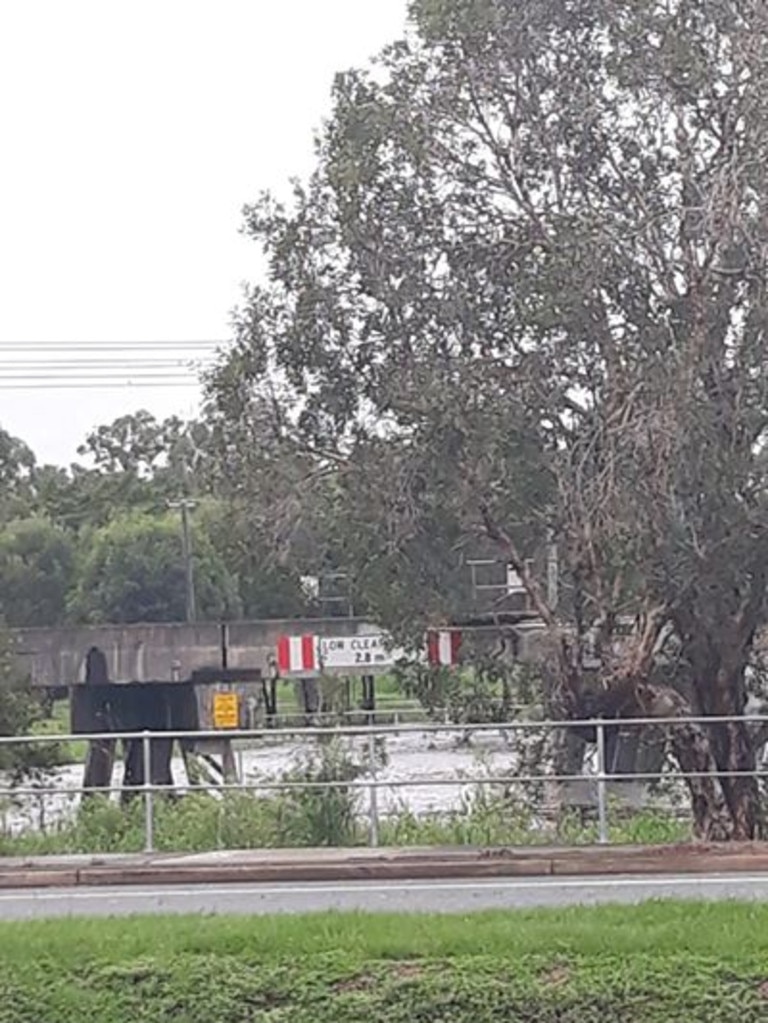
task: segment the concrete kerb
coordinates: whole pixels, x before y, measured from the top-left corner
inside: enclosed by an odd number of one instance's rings
[[[282,884],[324,882],[383,881],[533,877],[570,877],[638,875],[768,873],[768,842],[747,844],[624,847],[404,850],[256,850],[184,855],[77,857],[0,860],[0,889],[145,885],[162,886],[204,884]]]

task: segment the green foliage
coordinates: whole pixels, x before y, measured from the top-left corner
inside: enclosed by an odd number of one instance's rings
[[[253,527],[250,516],[242,515],[237,501],[208,498],[201,503],[195,514],[196,526],[205,533],[236,584],[243,617],[255,619],[299,617],[309,611],[309,603],[301,587],[299,566],[294,563],[285,564],[276,559],[259,526]]]
[[[178,918],[50,921],[0,925],[0,985],[4,993],[0,1023],[73,1023],[89,1016],[105,1023],[178,1019],[193,1023],[231,1023],[259,1018],[300,1023],[356,1023],[361,1019],[401,1022],[450,1020],[456,1023],[495,1023],[507,1019],[532,1023],[611,1023],[621,1021],[708,1023],[754,1023],[765,1018],[765,957],[768,920],[764,906],[667,903],[641,906],[449,916],[336,914],[274,918]]]
[[[316,168],[286,204],[267,194],[246,210],[245,229],[263,250],[269,273],[247,296],[233,345],[208,383],[218,431],[235,439],[277,405],[282,449],[305,453],[304,489],[338,527],[329,546],[381,623],[406,633],[449,618],[465,600],[460,581],[463,558],[480,535],[517,569],[552,638],[552,688],[574,716],[584,716],[588,683],[581,655],[561,639],[593,633],[607,701],[624,685],[648,680],[664,628],[670,626],[690,681],[689,705],[712,717],[744,711],[744,672],[756,632],[765,621],[768,574],[768,460],[765,260],[768,214],[755,197],[768,193],[768,19],[764,0],[648,3],[626,0],[544,4],[539,0],[413,0],[410,38],[385,48],[373,66],[337,75],[333,111],[318,137]],[[738,780],[756,761],[745,731],[712,725],[700,747],[719,779],[708,795],[694,782],[701,834],[755,837],[758,786]],[[558,606],[545,608],[541,551],[548,535],[556,543],[560,564]],[[620,659],[611,654],[620,621],[635,621]],[[626,711],[644,713],[640,694]]]
[[[27,680],[20,672],[14,656],[13,644],[7,633],[0,629],[0,736],[28,735],[33,732],[37,723],[44,719],[45,713],[40,694],[31,692]],[[44,770],[62,762],[64,751],[54,742],[45,744],[15,744],[8,746],[0,745],[0,769],[10,772],[12,780],[18,781],[33,773]]]
[[[167,514],[161,517],[135,514],[114,518],[109,524],[90,535],[80,571],[78,589],[73,601],[73,611],[77,617],[90,622],[141,622],[184,621],[186,611],[186,587],[181,532],[177,516]],[[238,612],[238,598],[234,582],[205,534],[192,529],[196,595],[201,616],[212,618],[231,617]]]
[[[182,421],[175,417],[160,421],[144,410],[95,428],[78,451],[87,462],[64,468],[38,464],[25,444],[0,431],[0,482],[4,493],[0,505],[0,613],[9,625],[47,626],[80,621],[178,620],[184,617],[184,590],[179,522],[167,513],[168,501],[192,495],[196,502],[193,520],[198,610],[203,617],[293,617],[310,608],[299,579],[313,560],[307,553],[313,542],[306,537],[298,560],[276,556],[282,544],[275,534],[274,495],[263,480],[245,498],[229,475],[212,421]]]
[[[150,477],[158,460],[167,459],[169,450],[177,443],[183,430],[183,423],[175,416],[160,424],[152,414],[143,409],[131,415],[125,415],[92,431],[78,450],[78,454],[89,457],[97,469],[105,474],[130,473],[140,477]]]
[[[299,847],[344,846],[364,843],[366,834],[357,821],[357,798],[349,783],[360,775],[364,766],[336,742],[321,743],[316,750],[300,754],[281,780],[290,787],[277,794],[255,794],[251,792],[227,792],[219,799],[203,794],[158,798],[155,805],[155,844],[160,851],[200,851],[220,848]],[[144,843],[144,809],[140,799],[124,807],[106,798],[92,798],[83,803],[74,816],[43,832],[0,836],[0,852],[55,853],[96,852],[107,853],[141,851]]]
[[[131,511],[162,512],[169,499],[205,491],[207,431],[203,424],[194,421],[186,423],[174,417],[159,422],[147,411],[141,410],[132,415],[123,416],[94,430],[78,450],[88,464],[76,464],[67,469],[51,466],[34,466],[30,473],[26,509],[44,515],[73,532],[104,526],[116,515]]]
[[[160,852],[201,852],[224,849],[354,847],[366,845],[369,839],[368,822],[359,812],[362,805],[348,782],[359,776],[361,765],[337,752],[305,759],[280,780],[291,782],[338,782],[334,788],[291,789],[270,795],[231,791],[218,799],[202,793],[156,799],[154,809],[154,843]],[[475,786],[455,811],[421,817],[404,808],[379,820],[379,841],[383,847],[502,847],[558,844],[593,845],[599,840],[596,821],[584,821],[575,813],[562,815],[558,823],[543,828],[522,796],[500,792],[490,776],[486,785]],[[144,807],[140,799],[125,807],[105,798],[87,800],[74,816],[47,829],[0,835],[0,855],[107,854],[140,852],[144,846]],[[615,844],[666,844],[691,840],[690,824],[659,811],[649,810],[631,814],[612,813],[608,840]]]
[[[399,626],[415,611],[425,616],[452,610],[459,553],[471,533],[499,522],[525,559],[552,525],[560,542],[564,581],[592,622],[648,602],[675,607],[693,572],[703,579],[685,593],[700,630],[757,603],[768,569],[764,508],[764,323],[767,301],[758,281],[768,223],[752,199],[765,189],[768,114],[766,70],[758,54],[768,38],[764,4],[749,2],[728,18],[720,0],[681,5],[496,3],[491,0],[426,0],[412,4],[415,31],[407,44],[388,46],[373,69],[352,70],[336,77],[333,113],[319,138],[315,171],[286,206],[268,195],[246,211],[246,230],[266,253],[269,280],[250,291],[235,344],[209,382],[218,428],[236,438],[279,396],[283,445],[314,453],[310,478],[331,474],[340,536],[335,548],[382,619]],[[745,78],[720,57],[733,52]],[[709,344],[699,344],[701,317],[706,320]],[[639,48],[637,38],[660,41]]]
[[[35,456],[29,447],[21,440],[11,435],[0,426],[0,523],[14,518],[23,513],[29,499],[30,491],[30,480],[35,468]]]
[[[279,816],[281,826],[292,844],[300,846],[345,846],[360,842],[360,830],[357,820],[357,808],[354,790],[342,783],[353,781],[365,771],[364,766],[334,741],[320,746],[319,755],[305,754],[300,757],[295,766],[285,777],[286,781],[297,786],[280,797]],[[333,787],[323,788],[329,783],[333,783]]]
[[[11,521],[0,529],[0,616],[8,626],[43,626],[59,624],[64,618],[75,566],[75,545],[72,536],[45,518],[32,517]]]
[[[534,666],[522,664],[509,664],[490,657],[479,658],[469,667],[462,669],[435,668],[419,664],[398,666],[398,683],[406,697],[416,698],[431,718],[437,718],[459,724],[507,722],[513,720],[521,707],[527,706],[528,710],[543,698],[543,686]]]

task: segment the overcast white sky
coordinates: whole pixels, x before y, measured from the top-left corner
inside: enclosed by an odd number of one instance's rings
[[[312,131],[328,111],[333,72],[361,63],[405,29],[405,0],[0,0],[0,425],[29,442],[41,460],[68,463],[89,428],[143,406],[160,415],[194,413],[195,389],[2,389],[12,375],[11,360],[46,358],[32,350],[10,353],[8,344],[55,342],[63,349],[49,358],[71,358],[71,342],[180,341],[227,338],[230,310],[239,302],[241,282],[255,278],[257,248],[239,234],[242,206],[266,187],[280,189],[290,175],[310,169]]]

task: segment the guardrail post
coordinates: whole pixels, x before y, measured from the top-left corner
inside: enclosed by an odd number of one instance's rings
[[[144,800],[145,820],[145,833],[144,852],[149,853],[154,852],[154,817],[151,760],[151,733],[145,729],[142,736]]]
[[[377,764],[375,740],[375,734],[371,731],[368,741],[369,768],[372,781],[369,787],[369,845],[376,848],[379,843],[378,793],[376,784]]]
[[[603,721],[597,721],[597,754],[598,762],[597,785],[598,815],[598,839],[601,844],[608,844],[607,798],[605,740],[605,733]]]

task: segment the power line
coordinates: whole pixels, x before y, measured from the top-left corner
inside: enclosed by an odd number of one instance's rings
[[[139,370],[124,373],[103,371],[91,371],[83,373],[49,372],[41,372],[36,374],[22,373],[3,374],[0,381],[16,382],[27,380],[36,381],[55,380],[59,379],[63,380],[136,379],[185,379],[195,374],[185,374],[180,372],[166,371]]]
[[[120,380],[116,379],[112,381],[91,382],[71,381],[46,382],[6,383],[0,381],[0,391],[23,390],[27,391],[50,390],[89,390],[134,389],[138,390],[174,388],[196,388],[200,386],[199,381],[193,380],[146,381]]]
[[[85,371],[105,371],[117,373],[133,371],[171,371],[181,374],[195,373],[215,365],[215,360],[137,360],[66,360],[8,361],[0,359],[0,373],[19,374],[25,375],[41,372],[58,374]]]
[[[160,341],[52,342],[48,341],[30,342],[0,341],[0,390],[96,389],[185,387],[196,388],[200,386],[200,374],[215,364],[216,349],[225,343],[220,340],[173,340]]]
[[[200,375],[194,373],[171,369],[165,370],[133,366],[122,370],[113,370],[106,367],[99,367],[84,371],[48,370],[42,366],[38,372],[23,371],[5,372],[0,369],[0,389],[34,389],[47,387],[74,388],[85,386],[183,386],[196,387],[201,385]]]
[[[65,370],[74,369],[109,368],[115,369],[139,367],[153,369],[175,368],[181,371],[191,370],[198,366],[211,364],[215,361],[198,359],[193,360],[175,359],[85,359],[7,360],[0,357],[0,369],[15,372],[30,370],[49,369]]]
[[[90,351],[94,350],[105,351],[146,350],[208,349],[225,346],[227,341],[219,340],[185,340],[153,341],[149,340],[137,341],[87,341],[55,342],[48,341],[32,342],[0,341],[0,351],[14,351],[18,352],[29,351]]]

